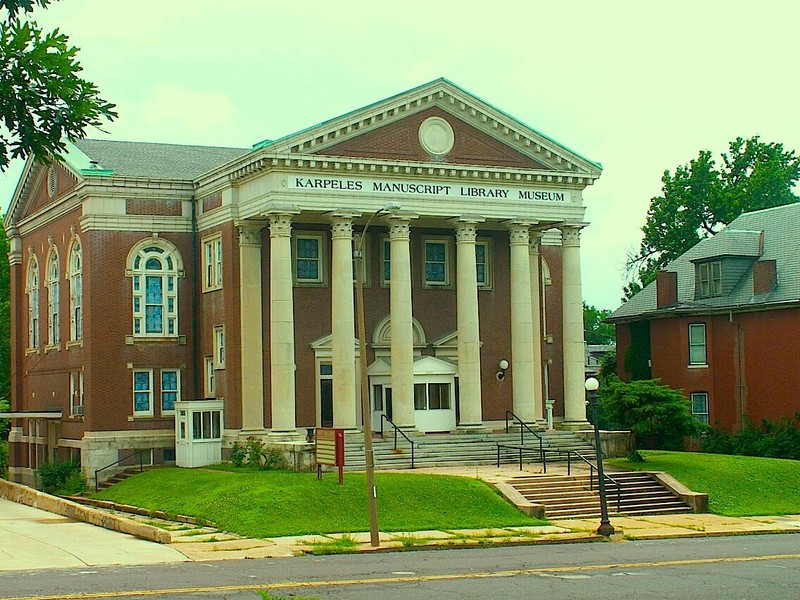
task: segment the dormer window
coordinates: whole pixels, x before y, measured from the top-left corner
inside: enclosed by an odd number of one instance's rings
[[[699,264],[697,266],[698,298],[704,298],[717,297],[722,295],[721,261],[713,261]]]

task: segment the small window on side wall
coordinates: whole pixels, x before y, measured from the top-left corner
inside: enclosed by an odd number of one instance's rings
[[[709,410],[708,393],[704,392],[693,392],[690,397],[692,414],[696,420],[707,425],[709,422]]]
[[[430,239],[424,241],[424,284],[429,287],[444,286],[450,285],[450,253],[448,241],[443,239]]]
[[[703,323],[689,325],[689,365],[707,365],[706,333],[706,325]]]
[[[323,241],[324,237],[321,235],[303,234],[297,234],[294,238],[294,276],[297,284],[319,284],[324,283],[323,248]]]

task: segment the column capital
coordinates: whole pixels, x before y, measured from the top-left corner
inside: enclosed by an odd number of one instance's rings
[[[291,233],[292,218],[293,214],[281,213],[269,214],[269,222],[270,236],[271,238],[282,237],[290,237]]]
[[[261,231],[264,227],[264,223],[259,222],[242,221],[234,223],[238,231],[238,238],[239,246],[262,246],[261,237]]]
[[[542,238],[543,238],[544,232],[539,230],[531,230],[529,234],[529,247],[531,255],[538,255],[540,250],[540,246]]]
[[[477,237],[477,228],[475,223],[460,221],[456,228],[456,237],[457,243],[466,243],[475,244]]]
[[[510,232],[510,245],[528,245],[530,238],[530,223],[513,222],[508,225]]]
[[[333,214],[329,218],[331,222],[332,239],[345,239],[349,240],[353,238],[353,216]]]
[[[407,212],[396,212],[387,217],[387,221],[389,222],[389,236],[390,240],[410,240],[410,221],[418,218],[418,214]]]
[[[562,247],[580,247],[580,232],[582,228],[581,226],[563,226],[559,228],[562,233]]]

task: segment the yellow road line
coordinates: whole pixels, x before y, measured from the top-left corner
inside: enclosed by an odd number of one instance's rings
[[[10,597],[5,600],[80,600],[145,596],[167,596],[173,594],[208,593],[256,590],[275,590],[301,588],[311,588],[375,584],[492,578],[589,571],[599,571],[613,569],[625,569],[648,568],[768,561],[787,559],[800,559],[800,554],[778,554],[752,557],[728,557],[663,561],[652,561],[543,568],[431,575],[409,575],[360,579],[350,579],[319,581],[302,581],[222,586],[192,587],[184,588],[71,594],[67,595]]]

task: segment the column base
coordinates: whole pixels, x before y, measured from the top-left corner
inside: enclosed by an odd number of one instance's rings
[[[481,422],[477,423],[460,423],[452,433],[457,434],[469,435],[489,433],[489,429]]]
[[[291,442],[304,441],[307,436],[296,429],[292,430],[271,430],[267,432],[267,437],[270,442]]]
[[[557,429],[562,430],[573,431],[592,430],[593,426],[586,420],[578,420],[576,421],[563,421],[554,425]]]
[[[261,438],[266,437],[269,432],[263,428],[252,428],[250,429],[242,429],[238,432],[237,439],[240,440],[245,440],[250,437]]]

